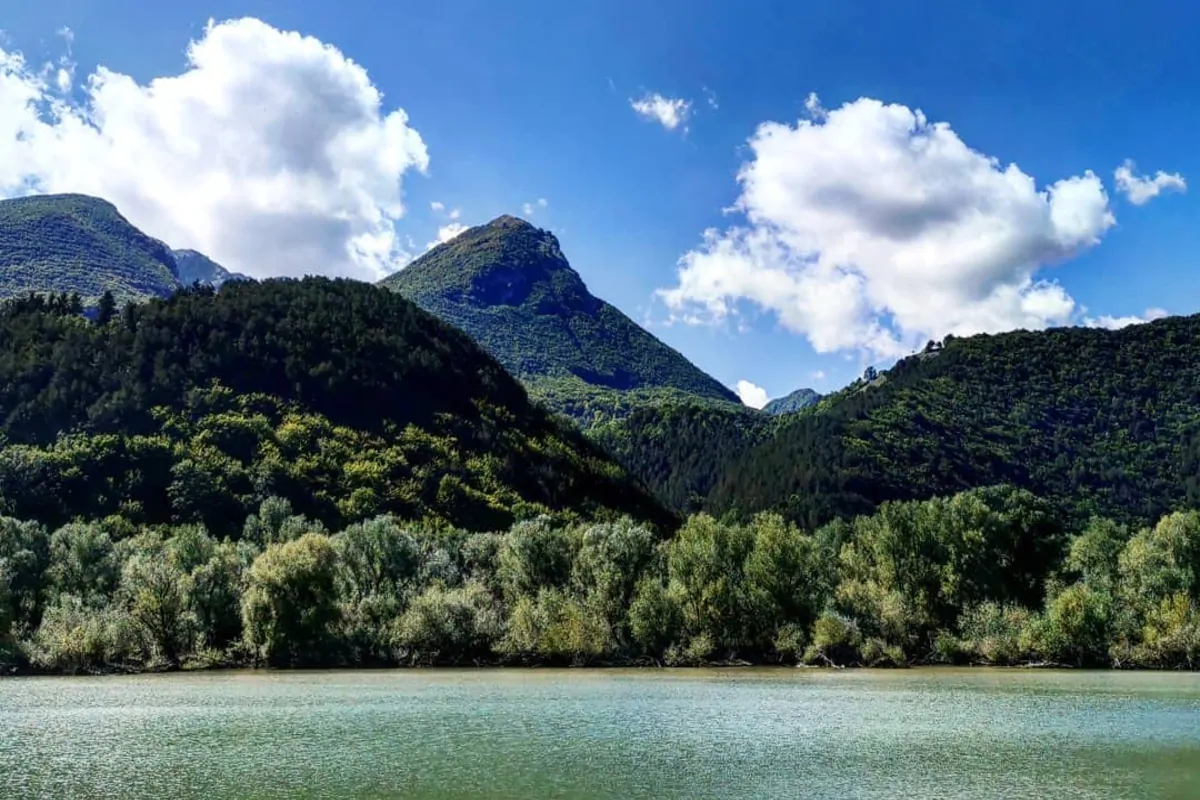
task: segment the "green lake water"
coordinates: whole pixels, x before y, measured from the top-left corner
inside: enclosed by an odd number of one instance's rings
[[[132,677],[0,679],[0,798],[674,798],[1200,798],[1200,674],[962,670],[859,671],[749,670],[705,671],[585,671],[481,670],[289,673],[221,673]]]

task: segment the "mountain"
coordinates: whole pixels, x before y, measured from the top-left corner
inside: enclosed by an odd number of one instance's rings
[[[801,388],[783,397],[771,401],[762,409],[766,414],[779,415],[791,413],[807,408],[817,403],[821,398],[820,394],[809,388]]]
[[[519,378],[532,385],[543,379],[575,378],[589,386],[624,391],[639,389],[673,389],[701,397],[737,403],[736,395],[614,307],[592,295],[563,254],[555,236],[518,218],[503,216],[440,245],[381,283],[468,333]]]
[[[0,307],[0,515],[58,525],[75,518],[100,519],[117,513],[134,524],[200,521],[216,534],[237,535],[248,515],[269,497],[282,497],[300,512],[331,527],[385,513],[473,529],[499,530],[522,518],[548,513],[589,517],[625,514],[669,528],[674,520],[608,456],[565,421],[530,401],[523,387],[467,336],[392,292],[358,282],[310,279],[228,283],[218,292],[208,287],[183,288],[168,299],[129,306],[107,325],[78,317],[64,298],[22,297]]]
[[[93,305],[106,290],[111,290],[119,302],[167,296],[178,286],[177,262],[167,245],[140,232],[107,201],[80,195],[49,195],[0,200],[0,298],[39,292],[63,292],[79,294],[85,305]]]
[[[786,416],[768,439],[730,461],[709,497],[708,508],[715,512],[775,509],[811,527],[838,516],[869,512],[884,501],[947,496],[966,489],[1005,483],[1028,490],[1070,509],[1080,519],[1100,515],[1132,522],[1150,522],[1170,511],[1200,502],[1200,316],[1169,318],[1116,331],[1074,328],[953,338],[825,399],[814,413]]]
[[[212,286],[218,288],[227,281],[238,280],[253,280],[247,276],[239,273],[232,273],[206,256],[194,250],[183,249],[172,251],[178,266],[178,278],[181,285],[189,286],[195,283]]]

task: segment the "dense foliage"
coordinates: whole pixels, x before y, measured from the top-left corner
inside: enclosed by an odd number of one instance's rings
[[[382,283],[409,298],[426,310],[468,332],[516,376],[524,380],[575,377],[591,385],[615,389],[672,388],[709,398],[737,402],[734,394],[612,306],[590,294],[579,275],[570,267],[553,235],[516,218],[506,216],[470,230],[437,247]]]
[[[1176,317],[1114,331],[1074,328],[951,339],[822,401],[806,413],[784,417],[772,439],[742,454],[720,478],[707,506],[715,512],[775,510],[802,524],[816,525],[835,517],[869,512],[881,502],[945,495],[973,487],[1004,483],[1024,487],[1070,510],[1077,520],[1097,514],[1130,523],[1146,523],[1200,500],[1200,317]]]
[[[169,248],[131,225],[107,201],[80,195],[56,195],[0,200],[0,298],[19,296],[33,292],[78,294],[86,306],[94,306],[105,292],[110,290],[119,302],[169,295],[178,285],[175,259]]]
[[[323,524],[339,526],[387,511],[477,529],[508,525],[515,519],[552,511],[585,514],[627,513],[669,528],[673,521],[604,454],[567,425],[528,401],[524,389],[462,333],[438,321],[394,293],[356,282],[309,279],[227,284],[220,292],[198,288],[181,291],[168,300],[128,306],[111,320],[84,321],[66,298],[25,298],[0,307],[0,445],[0,512],[50,525],[119,514],[132,523],[202,522],[218,535],[230,534],[266,497],[280,495]]]
[[[809,407],[820,401],[821,395],[811,388],[802,388],[792,392],[785,396],[768,402],[762,409],[766,414],[779,415],[793,413]]]
[[[767,438],[776,423],[773,417],[740,404],[708,399],[674,389],[642,389],[622,391],[588,385],[574,378],[542,379],[528,382],[531,397],[569,418],[671,509],[689,514],[700,510],[713,485],[731,460]]]
[[[52,531],[36,523],[0,518],[0,664],[59,672],[229,665],[312,666],[320,665],[705,663],[736,661],[849,665],[958,663],[1191,668],[1200,665],[1200,513],[1176,513],[1138,531],[1098,518],[1071,537],[1054,507],[1021,490],[991,487],[943,499],[884,504],[875,515],[832,523],[810,534],[768,513],[739,524],[696,515],[669,541],[628,520],[562,525],[544,518],[525,520],[500,533],[472,533],[375,517],[332,534],[279,499],[268,499],[234,537],[218,539],[199,524],[139,528],[121,520],[69,524]]]

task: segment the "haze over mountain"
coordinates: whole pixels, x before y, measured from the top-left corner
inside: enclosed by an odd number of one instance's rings
[[[520,379],[533,383],[546,379],[575,378],[590,386],[614,390],[671,389],[710,399],[737,402],[736,395],[608,303],[592,295],[564,255],[555,236],[513,216],[502,216],[487,224],[473,228],[440,245],[382,282],[428,311],[468,332]]]
[[[183,286],[188,286],[194,283],[200,283],[218,288],[227,281],[236,280],[253,280],[248,276],[238,273],[232,273],[206,256],[193,250],[185,249],[172,251],[178,266],[179,281]]]

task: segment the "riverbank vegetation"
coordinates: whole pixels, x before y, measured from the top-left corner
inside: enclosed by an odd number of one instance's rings
[[[739,524],[693,515],[670,540],[635,522],[557,523],[547,517],[520,521],[505,531],[480,533],[380,516],[330,533],[321,522],[295,513],[286,499],[268,499],[236,534],[217,538],[201,524],[138,527],[118,516],[49,529],[37,523],[0,519],[0,660],[10,668],[65,673],[245,665],[278,667],[464,664],[553,664],[557,665],[755,663],[891,666],[931,663],[1189,668],[1200,664],[1200,512],[1174,513],[1141,530],[1100,519],[1070,532],[1053,506],[1020,489],[986,488],[936,500],[886,503],[876,513],[806,532],[769,513]]]

